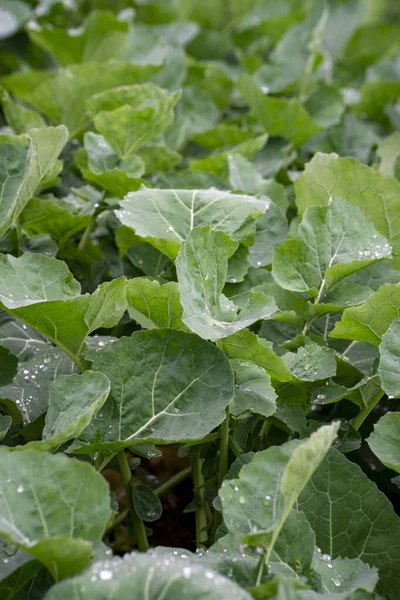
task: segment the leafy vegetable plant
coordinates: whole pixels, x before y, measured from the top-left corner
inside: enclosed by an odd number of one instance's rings
[[[400,585],[400,179],[400,10],[397,2],[383,0],[0,0],[0,599],[171,600],[398,600]]]

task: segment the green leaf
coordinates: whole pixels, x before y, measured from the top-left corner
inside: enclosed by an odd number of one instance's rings
[[[18,371],[18,358],[11,353],[7,348],[0,346],[0,385],[3,386],[10,384],[13,380]]]
[[[375,346],[379,346],[383,335],[388,329],[393,320],[400,317],[400,284],[385,284],[362,304],[357,307],[346,309],[343,314],[341,320],[335,326],[333,330],[330,334],[330,337],[355,340],[366,342]]]
[[[49,388],[49,407],[47,412],[41,441],[34,441],[24,446],[18,447],[19,450],[26,449],[31,449],[43,451],[53,451],[63,444],[72,439],[77,439],[106,401],[110,391],[110,383],[106,376],[101,373],[86,371],[81,375],[59,376]]]
[[[123,225],[130,227],[135,230],[136,234],[146,239],[156,247],[172,258],[176,258],[181,243],[186,239],[193,228],[206,225],[217,231],[222,231],[236,239],[240,239],[239,229],[252,213],[259,214],[263,213],[269,208],[269,201],[244,195],[238,195],[219,191],[213,188],[206,190],[174,190],[150,189],[142,187],[138,192],[129,193],[121,205],[121,210],[116,211],[117,216]]]
[[[400,473],[400,413],[390,412],[381,417],[374,427],[374,430],[367,441],[372,451],[385,466],[399,473]]]
[[[266,370],[269,375],[279,381],[289,381],[294,378],[289,369],[281,357],[277,356],[272,349],[272,345],[267,340],[260,338],[249,330],[244,329],[228,337],[222,339],[218,342],[221,349],[226,353],[229,358],[252,362]]]
[[[130,316],[144,328],[149,329],[164,327],[185,331],[188,330],[182,321],[183,309],[181,304],[179,291],[177,283],[171,282],[161,285],[158,281],[142,278],[136,278],[129,281],[126,288],[126,297],[128,304],[128,311]]]
[[[189,558],[187,553],[171,549],[156,549],[143,554],[134,553],[125,555],[124,559],[119,558],[95,563],[83,574],[54,586],[45,596],[45,600],[59,600],[71,597],[75,594],[89,594],[94,598],[103,598],[113,594],[124,600],[132,596],[132,590],[135,589],[135,600],[156,600],[162,594],[163,600],[174,600],[178,597],[203,598],[212,597],[216,600],[224,600],[229,597],[238,600],[251,600],[250,594],[229,579],[221,576],[203,565],[195,557]]]
[[[7,434],[11,426],[12,422],[12,417],[7,415],[0,415],[0,441],[4,439],[4,438]]]
[[[359,207],[367,219],[373,223],[378,233],[386,237],[396,254],[400,252],[400,228],[397,224],[400,207],[400,183],[390,176],[382,174],[362,164],[351,158],[341,158],[335,155],[326,155],[317,153],[311,161],[307,164],[304,173],[295,181],[296,201],[299,210],[302,214],[308,206],[328,205],[331,196],[342,197]]]
[[[238,87],[241,93],[250,107],[255,116],[270,135],[283,137],[291,141],[295,146],[299,146],[321,131],[320,126],[314,122],[304,106],[299,100],[294,98],[290,99],[266,96],[252,78],[243,75],[239,78]]]
[[[90,220],[90,215],[80,215],[72,213],[51,199],[46,199],[32,198],[25,207],[20,216],[20,223],[28,235],[33,236],[43,234],[48,234],[61,245],[71,237],[80,231],[84,230]]]
[[[2,40],[10,37],[16,33],[30,17],[31,13],[31,9],[26,3],[19,0],[2,0],[1,5],[0,36]]]
[[[128,47],[128,37],[129,23],[118,19],[110,12],[93,11],[87,18],[81,28],[72,30],[59,29],[52,26],[38,26],[37,22],[32,22],[28,28],[28,33],[31,40],[42,49],[51,54],[62,66],[90,61],[104,61],[124,55]]]
[[[168,95],[164,90],[152,84],[143,84],[134,86],[122,86],[93,96],[88,103],[88,112],[94,120],[96,128],[105,138],[120,158],[125,160],[131,158],[141,146],[160,135],[171,123],[174,115],[173,110],[180,97],[179,91]]]
[[[231,360],[231,364],[232,368],[235,373],[235,386],[234,397],[230,404],[230,413],[234,415],[239,415],[247,411],[267,417],[273,415],[276,410],[276,405],[275,401],[277,397],[274,389],[271,384],[270,376],[259,366],[245,361],[235,360]]]
[[[344,597],[349,599],[355,597],[350,593],[359,590],[364,590],[369,592],[373,592],[379,579],[379,573],[376,568],[372,568],[357,558],[344,558],[338,557],[332,560],[330,556],[319,551],[315,552],[312,565],[314,570],[321,576],[321,588],[330,594],[344,594]]]
[[[107,484],[90,465],[70,459],[60,454],[54,456],[29,450],[14,453],[5,448],[0,448],[1,462],[0,468],[2,487],[0,499],[0,529],[1,535],[41,561],[49,569],[56,580],[75,573],[87,566],[91,556],[91,542],[100,540],[111,513],[109,503],[109,493]]]
[[[153,490],[146,486],[141,484],[137,485],[132,485],[132,497],[135,510],[139,517],[145,521],[150,522],[156,521],[161,517],[162,511],[162,505],[160,500]]]
[[[15,421],[22,421],[25,426],[47,411],[49,403],[49,387],[55,379],[61,375],[73,373],[74,364],[70,358],[56,347],[49,343],[37,332],[15,320],[11,320],[0,326],[0,332],[1,344],[10,350],[18,359],[18,373],[10,384],[0,388],[0,401],[5,405]]]
[[[363,215],[359,208],[340,198],[335,198],[325,207],[307,207],[296,237],[286,241],[275,249],[272,270],[275,280],[283,287],[292,291],[307,292],[317,296],[319,302],[325,286],[329,289],[344,278],[361,269],[391,256],[391,252],[386,239],[377,233],[373,226]]]
[[[303,489],[325,456],[335,438],[339,427],[338,422],[322,427],[303,442],[289,442],[279,447],[272,447],[256,454],[251,463],[242,467],[238,479],[224,481],[219,493],[222,501],[225,523],[228,529],[250,545],[262,545],[268,552],[269,557],[281,530]]]
[[[396,132],[383,140],[379,145],[377,149],[377,154],[380,159],[379,171],[384,174],[395,176],[398,180],[398,164],[400,153],[400,132]]]
[[[255,73],[255,77],[258,84],[267,88],[272,92],[278,92],[283,90],[289,85],[294,83],[301,78],[308,62],[310,52],[316,44],[315,38],[320,38],[323,33],[326,21],[326,16],[320,6],[310,12],[304,21],[291,27],[282,37],[273,51],[269,56],[267,64],[263,66]]]
[[[8,123],[18,135],[27,133],[31,128],[46,128],[46,123],[39,113],[32,111],[13,101],[7,92],[5,91],[1,100],[5,117]]]
[[[67,140],[68,132],[65,127],[61,126],[56,128],[33,129],[23,136],[11,139],[0,144],[0,181],[2,188],[0,199],[0,236],[5,233],[22,211],[29,200],[41,183],[54,167],[56,160]]]
[[[183,322],[192,330],[204,338],[214,341],[228,336],[260,319],[272,316],[277,308],[273,300],[260,292],[250,292],[249,302],[238,312],[238,308],[222,294],[228,271],[228,260],[233,254],[239,245],[223,232],[215,231],[207,227],[198,228],[194,229],[183,243],[176,262],[176,266],[183,311]]]
[[[81,134],[90,125],[90,118],[85,109],[85,102],[94,94],[118,86],[139,83],[147,79],[157,71],[159,67],[150,65],[142,66],[123,61],[110,60],[105,63],[90,62],[73,65],[55,72],[30,72],[28,77],[26,73],[15,73],[3,79],[2,83],[6,89],[28,103],[49,118],[52,122],[65,124],[68,128],[71,139]]]
[[[399,357],[400,319],[395,319],[391,324],[387,332],[383,334],[379,349],[380,358],[378,370],[381,382],[382,388],[390,398],[400,397],[400,380]]]
[[[98,430],[106,443],[116,443],[116,447],[128,446],[140,441],[167,443],[201,438],[208,434],[225,419],[225,408],[233,396],[233,374],[226,356],[218,348],[194,335],[167,329],[134,332],[131,338],[122,338],[98,351],[93,362],[93,368],[105,374],[111,382],[111,395],[102,410],[102,417],[93,419],[89,428],[83,434],[83,440],[91,441]]]
[[[313,342],[309,342],[302,346],[295,352],[288,352],[282,357],[285,363],[296,378],[302,381],[314,381],[323,379],[327,379],[336,375],[336,365],[335,354],[333,350],[317,344]]]
[[[377,591],[384,594],[389,600],[395,600],[400,579],[398,566],[400,558],[400,520],[395,514],[392,506],[386,498],[356,465],[332,449],[301,495],[298,506],[305,514],[316,534],[317,544],[323,551],[334,558],[339,557],[359,558],[364,562],[379,569],[380,581]]]

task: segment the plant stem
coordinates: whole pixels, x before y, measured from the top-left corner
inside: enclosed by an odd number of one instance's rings
[[[358,430],[380,400],[383,397],[384,393],[381,389],[372,399],[359,413],[351,422],[352,427],[356,430]]]
[[[92,216],[85,229],[78,245],[78,249],[82,251],[85,249],[88,240],[90,235],[92,232],[95,226],[95,222],[96,222],[95,218]]]
[[[220,431],[220,453],[219,460],[218,483],[218,488],[220,488],[225,477],[228,471],[228,465],[229,443],[229,407],[227,407],[226,412],[226,417],[222,424]]]
[[[118,464],[122,477],[125,488],[129,509],[131,515],[134,531],[137,541],[139,551],[144,552],[148,550],[149,546],[145,528],[142,520],[137,514],[133,503],[132,494],[132,476],[127,458],[124,450],[121,450],[117,455]]]
[[[205,507],[205,491],[203,486],[204,482],[202,471],[203,459],[200,458],[200,454],[198,454],[193,458],[192,473],[194,486],[200,499],[200,505],[196,510],[195,516],[196,528],[196,539],[197,547],[202,547],[208,539],[207,524],[207,519]]]
[[[261,428],[259,434],[260,439],[263,440],[268,434],[272,424],[267,420],[266,419],[263,423]]]

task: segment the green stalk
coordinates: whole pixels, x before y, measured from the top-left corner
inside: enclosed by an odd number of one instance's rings
[[[219,460],[218,483],[218,488],[220,488],[225,477],[228,471],[228,464],[229,442],[229,407],[227,407],[226,412],[226,417],[222,424],[220,432],[220,453]]]
[[[95,216],[92,216],[85,229],[78,245],[78,249],[82,251],[85,249],[86,245],[91,234],[95,226],[96,221],[94,217]]]
[[[205,507],[205,500],[204,479],[202,473],[203,458],[202,460],[199,453],[193,458],[192,473],[193,481],[195,489],[200,498],[200,505],[196,510],[195,516],[196,530],[196,539],[197,547],[202,547],[206,542],[208,537],[207,526],[208,525]]]
[[[135,535],[137,540],[138,548],[140,552],[146,552],[149,547],[148,541],[144,525],[142,520],[136,512],[133,502],[132,495],[132,476],[127,458],[124,450],[121,450],[117,455],[118,464],[125,488],[129,509],[131,516]]]
[[[356,430],[358,430],[369,415],[383,396],[384,392],[380,390],[372,399],[359,413],[351,422],[352,427]]]

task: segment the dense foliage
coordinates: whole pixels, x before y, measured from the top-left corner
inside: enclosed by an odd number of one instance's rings
[[[400,293],[400,11],[398,2],[377,0],[0,0],[0,359],[0,595],[1,599],[90,600],[201,600],[397,600],[400,587],[400,521],[399,517],[400,457]]]

